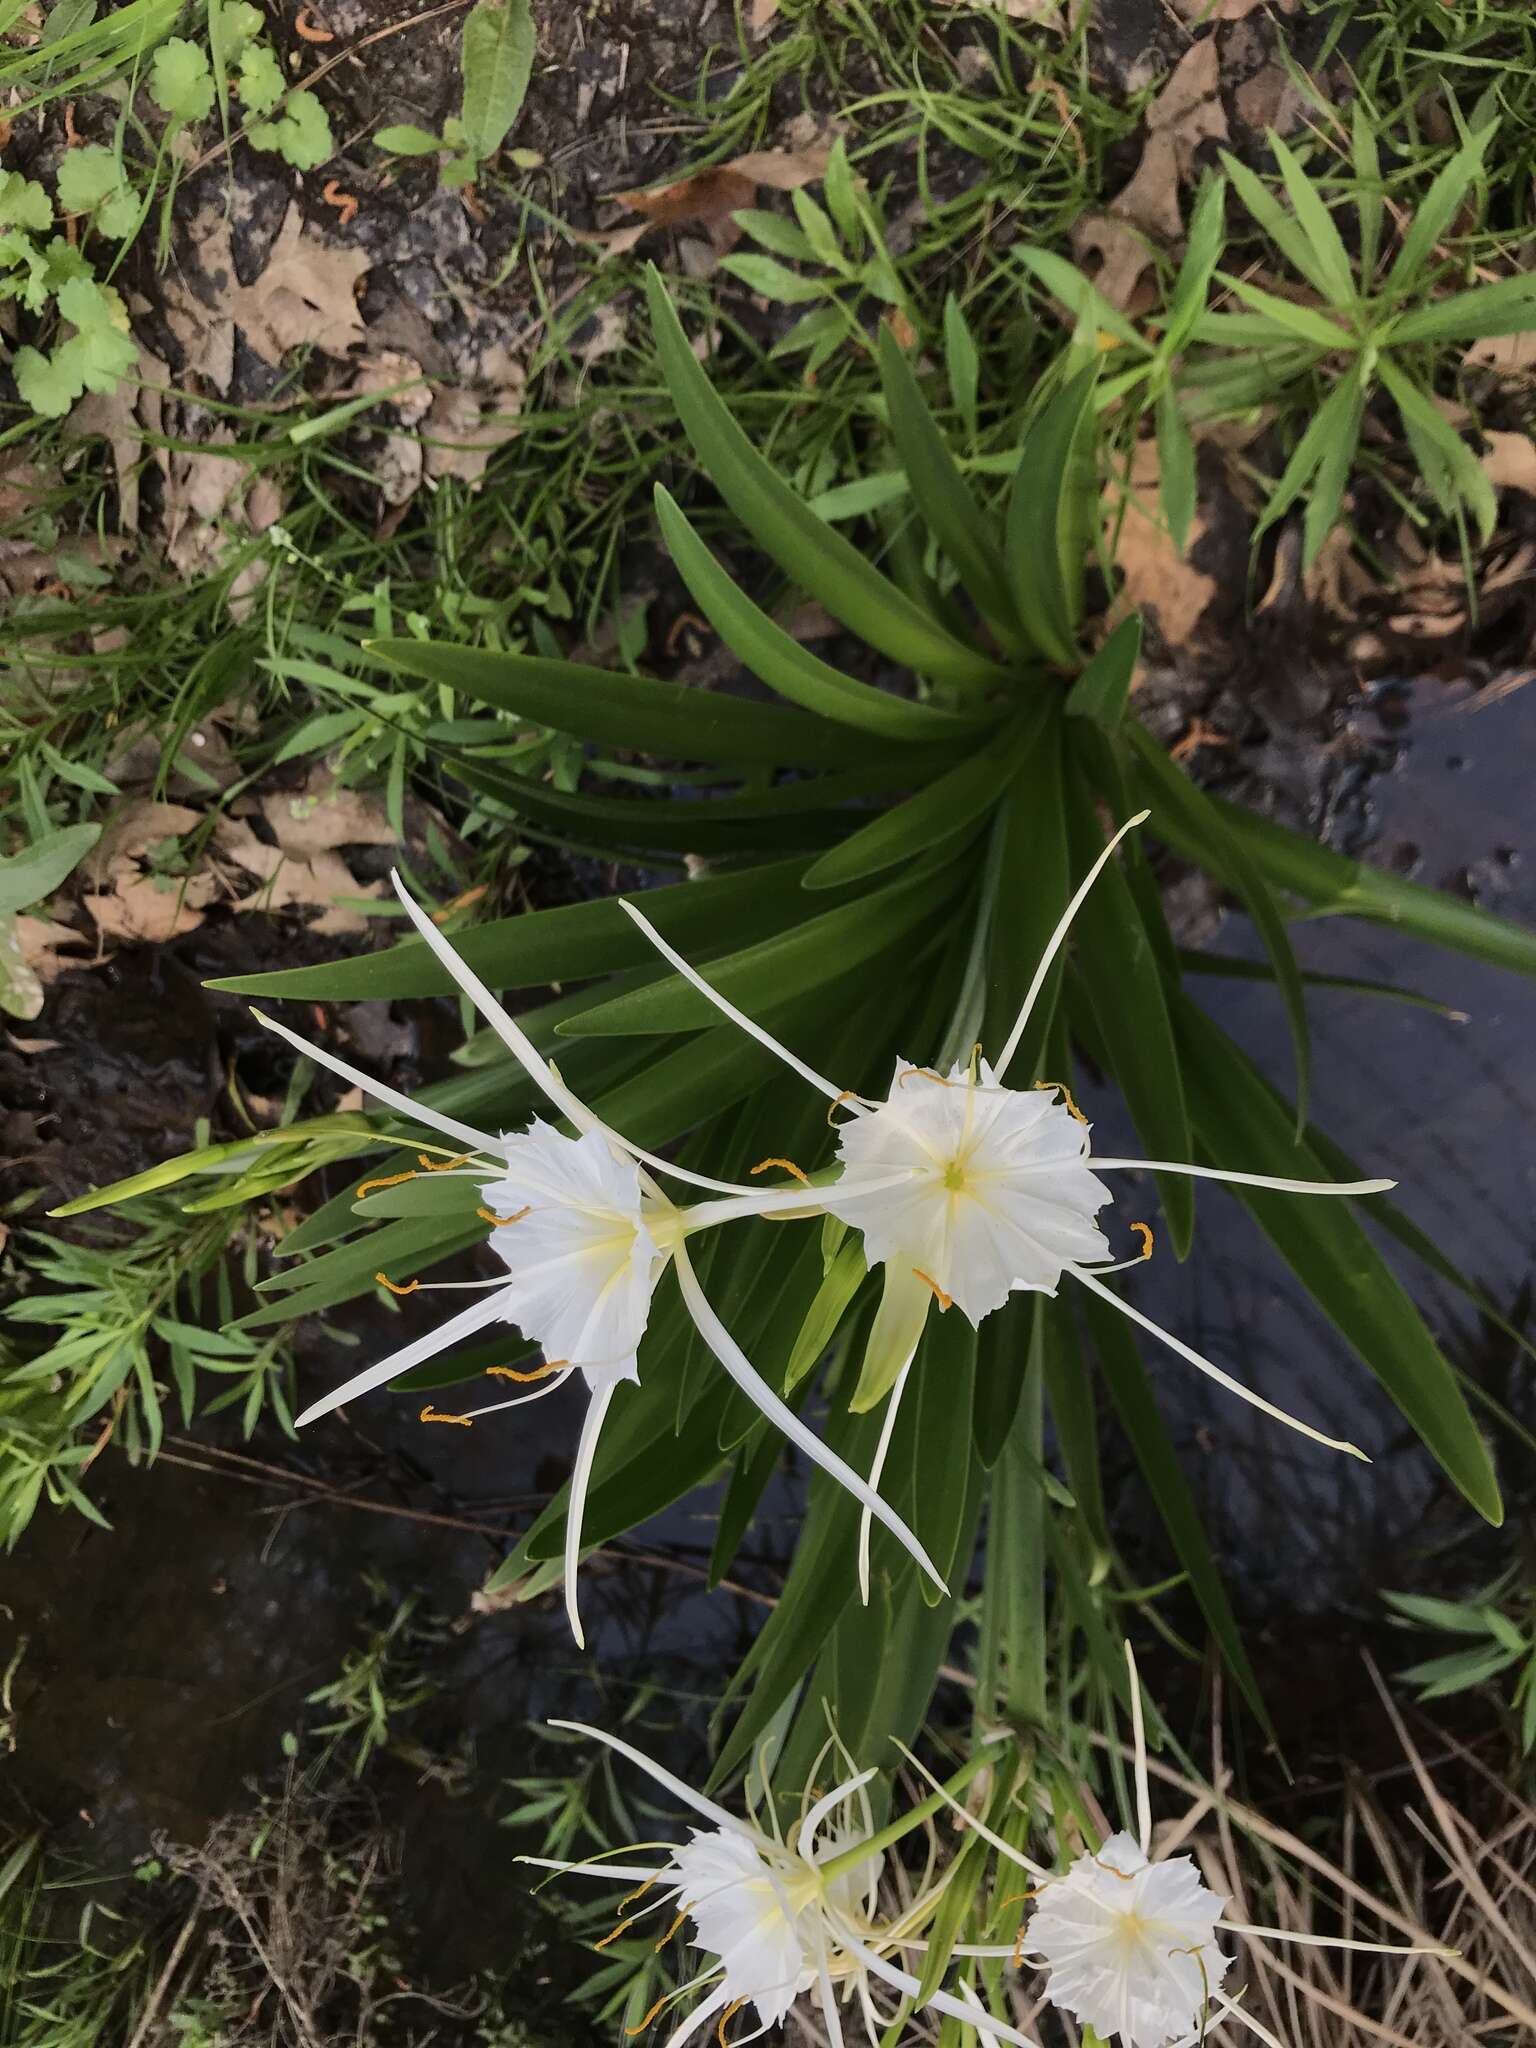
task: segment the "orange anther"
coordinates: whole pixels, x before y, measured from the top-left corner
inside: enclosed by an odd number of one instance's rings
[[[472,1426],[472,1417],[450,1414],[437,1411],[428,1404],[421,1410],[419,1420],[423,1423],[431,1423],[450,1424],[460,1426]]]
[[[617,1910],[622,1914],[630,1904],[641,1897],[658,1882],[658,1875],[654,1874],[624,1896]],[[493,1368],[493,1371],[502,1370]]]
[[[635,2026],[625,2028],[625,2034],[632,2037],[647,2030],[674,1994],[669,1992],[661,1996]]]
[[[434,1173],[452,1171],[466,1164],[475,1155],[467,1152],[443,1161],[434,1161],[427,1153],[418,1154],[419,1165],[422,1170]]]
[[[1147,1260],[1153,1255],[1154,1245],[1154,1237],[1151,1227],[1143,1222],[1136,1222],[1129,1225],[1132,1232],[1141,1238],[1143,1247],[1141,1254],[1142,1260]]]
[[[827,1122],[829,1126],[835,1128],[834,1119],[837,1108],[843,1103],[849,1100],[858,1100],[857,1091],[845,1090],[839,1093],[830,1104],[827,1114]]]
[[[809,1176],[792,1161],[786,1158],[770,1156],[751,1168],[750,1173],[754,1178],[772,1167],[780,1167],[806,1186],[810,1185]]]
[[[904,1085],[913,1078],[920,1077],[928,1078],[945,1087],[953,1085],[946,1077],[931,1069],[920,1067],[912,1067],[903,1071],[899,1078],[900,1085]]]
[[[392,1176],[370,1179],[359,1185],[356,1191],[356,1199],[362,1199],[372,1190],[398,1185],[418,1177],[415,1169]]]
[[[717,2036],[718,2048],[730,2048],[725,2030],[729,2022],[744,2006],[748,2001],[744,1998],[739,1998],[728,2005],[722,2014],[717,2027]]]
[[[1062,1097],[1062,1101],[1071,1116],[1087,1129],[1088,1121],[1078,1108],[1069,1089],[1064,1084],[1052,1081],[1037,1081],[1033,1085],[1036,1090],[1056,1092]]]
[[[953,1305],[953,1297],[946,1293],[934,1279],[920,1269],[912,1268],[913,1273],[931,1289],[938,1302],[941,1312],[946,1311]]]
[[[507,1227],[521,1220],[531,1212],[531,1205],[527,1205],[510,1216],[498,1216],[483,1207],[478,1208],[476,1213],[479,1218],[497,1227]]]
[[[604,1949],[625,1934],[633,1924],[632,1919],[621,1920],[612,1931],[594,1944],[597,1950]]]
[[[672,1939],[683,1925],[688,1917],[688,1909],[686,1908],[679,1912],[671,1925],[661,1939],[655,1945],[654,1953],[660,1953]]]
[[[422,1284],[418,1278],[406,1284],[397,1284],[390,1280],[386,1274],[381,1271],[374,1275],[376,1282],[384,1287],[393,1295],[400,1297],[408,1296],[419,1290]]]
[[[308,6],[301,8],[294,21],[294,29],[299,38],[306,42],[317,44],[329,43],[335,40],[335,33],[323,27],[311,19],[312,10]]]
[[[517,1383],[524,1384],[537,1382],[557,1372],[569,1369],[569,1360],[555,1360],[547,1362],[532,1372],[521,1372],[509,1367],[499,1366],[486,1368],[487,1376],[503,1377]]]

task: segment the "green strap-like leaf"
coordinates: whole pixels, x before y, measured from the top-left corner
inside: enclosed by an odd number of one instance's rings
[[[1432,397],[1398,368],[1388,355],[1381,356],[1377,371],[1398,408],[1414,455],[1444,509],[1453,510],[1456,499],[1465,503],[1475,516],[1480,539],[1486,544],[1497,525],[1497,496],[1484,467],[1453,425],[1447,420]]]
[[[1113,861],[1105,867],[1077,914],[1075,961],[1115,1078],[1149,1157],[1175,1161],[1191,1159],[1192,1138],[1161,965],[1123,873]],[[1085,873],[1104,844],[1093,801],[1083,777],[1074,769],[1069,780],[1068,831],[1075,872]],[[1158,1188],[1177,1257],[1188,1255],[1194,1226],[1194,1187],[1187,1175],[1158,1175]]]
[[[455,763],[454,777],[568,843],[620,850],[739,854],[761,851],[783,853],[835,844],[846,832],[846,819],[837,808],[859,797],[882,793],[893,785],[891,771],[855,771],[814,778],[765,791],[705,799],[654,801],[562,792],[474,761]],[[905,770],[899,781],[923,780],[914,766]],[[943,759],[926,764],[937,774],[945,766]]]
[[[871,748],[846,732],[794,710],[676,683],[655,681],[560,660],[408,639],[366,642],[368,651],[396,668],[446,686],[462,694],[587,741],[681,759],[751,767],[847,767],[868,759]]]
[[[597,899],[496,920],[453,935],[455,950],[481,979],[495,990],[534,988],[656,962],[655,950],[612,899]],[[791,920],[803,906],[798,886],[808,864],[803,860],[772,863],[646,891],[645,910],[664,936],[685,951],[730,938],[755,938]],[[350,1001],[452,994],[457,984],[423,941],[413,938],[384,951],[314,967],[217,979],[204,984],[211,989],[307,1000]]]
[[[1146,340],[1127,317],[1112,305],[1074,264],[1053,251],[1023,247],[1015,251],[1018,261],[1074,316],[1080,339],[1097,348],[1099,334],[1104,333],[1139,357],[1146,354]]]
[[[1521,973],[1536,974],[1536,933],[1451,895],[1412,882],[1335,851],[1225,799],[1208,798],[1270,885],[1295,892],[1322,914],[1355,916],[1397,927],[1418,938]],[[1171,817],[1164,820],[1163,834],[1177,849],[1200,857]]]
[[[1280,297],[1229,273],[1220,272],[1221,282],[1270,323],[1325,354],[1359,348],[1358,339],[1352,332],[1314,308]]]
[[[1497,124],[1490,123],[1478,129],[1447,162],[1410,216],[1408,229],[1384,283],[1388,292],[1406,292],[1413,289],[1424,266],[1452,224],[1466,194],[1477,175]]]
[[[1409,1298],[1356,1219],[1340,1202],[1234,1185],[1234,1192],[1297,1275],[1308,1293],[1354,1348],[1465,1497],[1492,1524],[1502,1522],[1503,1510],[1493,1466],[1452,1371]],[[1177,1025],[1201,1152],[1215,1166],[1286,1177],[1327,1179],[1327,1169],[1309,1146],[1296,1140],[1293,1123],[1247,1058],[1218,1027],[1188,1000],[1180,1000]]]
[[[1295,1064],[1298,1124],[1305,1122],[1311,1075],[1311,1047],[1304,986],[1281,912],[1258,863],[1253,861],[1241,836],[1228,829],[1225,814],[1199,790],[1144,728],[1134,722],[1126,729],[1152,805],[1151,829],[1161,837],[1165,821],[1179,833],[1182,844],[1218,880],[1232,890],[1247,911],[1266,949],[1285,1010]]]
[[[1320,263],[1308,235],[1295,217],[1287,211],[1254,172],[1224,149],[1219,155],[1226,173],[1244,206],[1300,276],[1309,282],[1326,299],[1333,297],[1327,281],[1327,262]]]
[[[1139,615],[1131,614],[1115,628],[1072,686],[1066,697],[1064,708],[1066,715],[1090,719],[1109,735],[1119,732],[1141,648],[1142,626]]]
[[[1536,324],[1536,275],[1527,272],[1455,293],[1451,296],[1414,308],[1393,321],[1382,337],[1384,345],[1393,346],[1529,332]]]
[[[1045,726],[1049,706],[1043,697],[1014,721],[1011,730],[998,735],[929,786],[878,817],[814,862],[803,877],[802,888],[813,890],[845,887],[908,861],[929,849],[953,847],[985,831],[997,800],[1018,773]]]
[[[798,994],[835,978],[843,980],[908,934],[952,898],[964,879],[956,868],[944,867],[913,880],[907,879],[810,918],[759,943],[702,964],[710,984],[751,1017],[760,1017]],[[580,1037],[701,1030],[719,1022],[719,1011],[679,973],[619,996],[572,1019],[561,1035]]]
[[[1026,434],[1009,504],[1005,555],[1019,620],[1030,641],[1047,660],[1071,669],[1077,667],[1077,635],[1082,615],[1086,559],[1097,503],[1097,478],[1093,454],[1096,428],[1091,400],[1098,369],[1092,365],[1073,378]]]
[[[1279,164],[1299,229],[1307,242],[1321,292],[1328,301],[1341,309],[1353,303],[1358,294],[1347,250],[1327,205],[1291,150],[1279,135],[1272,132],[1268,138]]]
[[[900,697],[855,679],[820,659],[761,610],[734,584],[663,485],[655,488],[657,512],[668,550],[696,602],[721,639],[766,686],[807,712],[888,740],[916,742],[951,739],[987,725],[989,717],[955,713]]]
[[[927,403],[906,356],[887,322],[881,324],[879,346],[879,368],[891,429],[919,511],[933,535],[953,563],[973,600],[1006,644],[1016,648],[1019,643],[1014,604],[994,526],[976,502]]]
[[[653,266],[647,272],[647,293],[662,370],[684,426],[710,479],[742,523],[781,569],[860,637],[892,659],[935,680],[962,686],[982,686],[1005,681],[1005,672],[979,652],[964,645],[867,561],[843,536],[812,512],[761,456],[719,398],[698,363],[658,273]]]

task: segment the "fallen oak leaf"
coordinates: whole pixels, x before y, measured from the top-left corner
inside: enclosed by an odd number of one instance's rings
[[[741,235],[732,215],[754,203],[759,186],[781,191],[793,191],[824,177],[831,148],[819,144],[802,149],[754,151],[719,165],[707,166],[661,187],[631,190],[611,195],[616,203],[647,216],[643,221],[601,238],[612,254],[623,253],[653,228],[687,225],[704,225],[718,252],[725,253]]]
[[[1074,255],[1097,255],[1096,289],[1120,311],[1128,310],[1153,257],[1144,237],[1171,246],[1184,235],[1179,189],[1196,167],[1196,153],[1201,142],[1229,140],[1228,122],[1220,96],[1219,56],[1214,37],[1195,42],[1183,55],[1146,111],[1146,138],[1139,166],[1105,211],[1083,215],[1072,231]]]
[[[1536,443],[1527,433],[1485,430],[1484,439],[1487,445],[1481,459],[1481,466],[1489,482],[1496,489],[1511,489],[1536,496]]]

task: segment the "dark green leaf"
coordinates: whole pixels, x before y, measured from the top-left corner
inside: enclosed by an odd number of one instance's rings
[[[926,524],[954,565],[976,605],[1009,646],[1018,646],[1018,634],[1013,599],[994,529],[973,496],[929,408],[910,365],[888,322],[880,328],[879,367],[890,425],[916,503]]]
[[[1010,726],[920,792],[876,818],[817,860],[804,876],[802,886],[809,890],[843,887],[909,861],[932,848],[947,848],[950,858],[960,849],[951,842],[966,842],[986,829],[998,798],[1021,769],[1045,727],[1049,706],[1043,695]]]
[[[893,695],[849,676],[817,657],[756,606],[720,565],[666,489],[658,483],[655,493],[658,516],[670,554],[699,606],[719,636],[766,685],[804,710],[892,741],[942,740],[961,736],[987,722],[985,717],[962,715]]]
[[[956,685],[987,685],[1003,681],[1003,672],[979,651],[966,647],[870,564],[854,546],[813,513],[760,455],[714,391],[692,351],[657,270],[647,272],[647,294],[663,372],[685,428],[711,480],[748,531],[788,575],[870,645],[917,672]]]
[[[867,761],[872,749],[843,730],[794,710],[682,684],[656,681],[559,660],[411,639],[387,639],[366,642],[367,650],[399,670],[437,682],[461,694],[590,742],[682,759],[751,767],[846,767]]]
[[[1286,1013],[1296,1070],[1298,1126],[1305,1121],[1310,1088],[1311,1052],[1304,986],[1283,918],[1259,864],[1251,859],[1243,837],[1227,829],[1226,814],[1200,791],[1140,724],[1133,721],[1127,729],[1137,763],[1144,775],[1153,812],[1152,830],[1164,837],[1163,823],[1168,820],[1201,865],[1234,892],[1248,913],[1266,949]]]
[[[1077,913],[1075,959],[1119,1088],[1150,1158],[1188,1162],[1192,1143],[1178,1055],[1176,1051],[1161,966],[1127,882],[1118,865],[1111,860]],[[1069,781],[1068,830],[1075,872],[1086,873],[1102,848],[1103,836],[1088,789],[1079,774]],[[1185,1175],[1158,1175],[1159,1191],[1177,1256],[1186,1257],[1192,1240],[1194,1217],[1193,1183]]]
[[[1086,558],[1097,500],[1097,480],[1093,454],[1096,426],[1091,402],[1098,369],[1092,366],[1075,376],[1026,434],[1009,504],[1006,541],[1007,567],[1022,628],[1043,657],[1068,669],[1077,667],[1077,636],[1082,614]]]
[[[913,880],[905,880],[805,920],[785,932],[701,966],[713,987],[754,1018],[802,991],[826,982],[832,970],[842,979],[908,935],[954,894],[963,878],[953,869],[941,868]],[[572,1020],[565,1032],[575,1037],[696,1030],[717,1022],[720,1012],[678,973],[646,987],[615,998]]]
[[[598,899],[497,920],[453,934],[454,948],[477,975],[495,990],[533,988],[655,962],[655,951],[613,899]],[[798,887],[808,864],[804,859],[767,864],[646,891],[644,910],[666,938],[683,950],[707,946],[724,938],[757,937],[792,919],[803,906]],[[308,1000],[347,1001],[455,994],[452,976],[421,939],[413,938],[386,950],[310,968],[223,978],[205,984],[211,989]]]
[[[1224,799],[1209,800],[1272,886],[1293,891],[1323,914],[1356,916],[1397,927],[1416,937],[1524,974],[1536,973],[1536,934],[1452,895],[1416,884],[1344,855]],[[1195,852],[1167,819],[1162,835],[1182,851]]]
[[[1067,694],[1064,708],[1067,715],[1090,719],[1108,734],[1116,734],[1122,722],[1141,648],[1142,627],[1139,615],[1131,614],[1116,627],[1082,672]]]

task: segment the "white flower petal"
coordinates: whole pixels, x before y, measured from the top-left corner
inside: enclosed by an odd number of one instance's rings
[[[356,1374],[331,1393],[307,1407],[296,1417],[295,1428],[301,1427],[398,1376],[499,1319],[511,1320],[506,1289],[485,1297],[436,1329]]]
[[[512,1220],[491,1230],[490,1247],[508,1265],[508,1317],[553,1360],[563,1360],[584,1371],[591,1386],[637,1377],[636,1353],[647,1324],[652,1294],[664,1261],[645,1220],[640,1170],[632,1159],[617,1159],[605,1134],[594,1129],[573,1140],[537,1119],[527,1133],[503,1140],[507,1172],[481,1189],[492,1212]]]
[[[1149,1862],[1132,1835],[1114,1835],[1097,1854],[1080,1856],[1065,1874],[1047,1886],[1028,1926],[1029,1944],[1048,1970],[1047,1993],[1050,2000],[1108,2040],[1118,2036],[1124,2048],[1161,2048],[1190,2030],[1232,1961],[1217,1947],[1216,1930],[1225,1900],[1207,1889],[1188,1855]]]
[[[1086,1165],[1086,1132],[1047,1091],[1002,1089],[984,1060],[975,1074],[957,1064],[943,1077],[900,1060],[885,1103],[841,1127],[839,1151],[849,1181],[871,1182],[884,1171],[904,1170],[906,1179],[891,1189],[833,1183],[824,1196],[826,1209],[863,1233],[869,1263],[901,1263],[920,1273],[975,1324],[1002,1305],[1016,1286],[1053,1292],[1067,1265],[1103,1259],[1109,1248],[1093,1217],[1112,1197]]]

